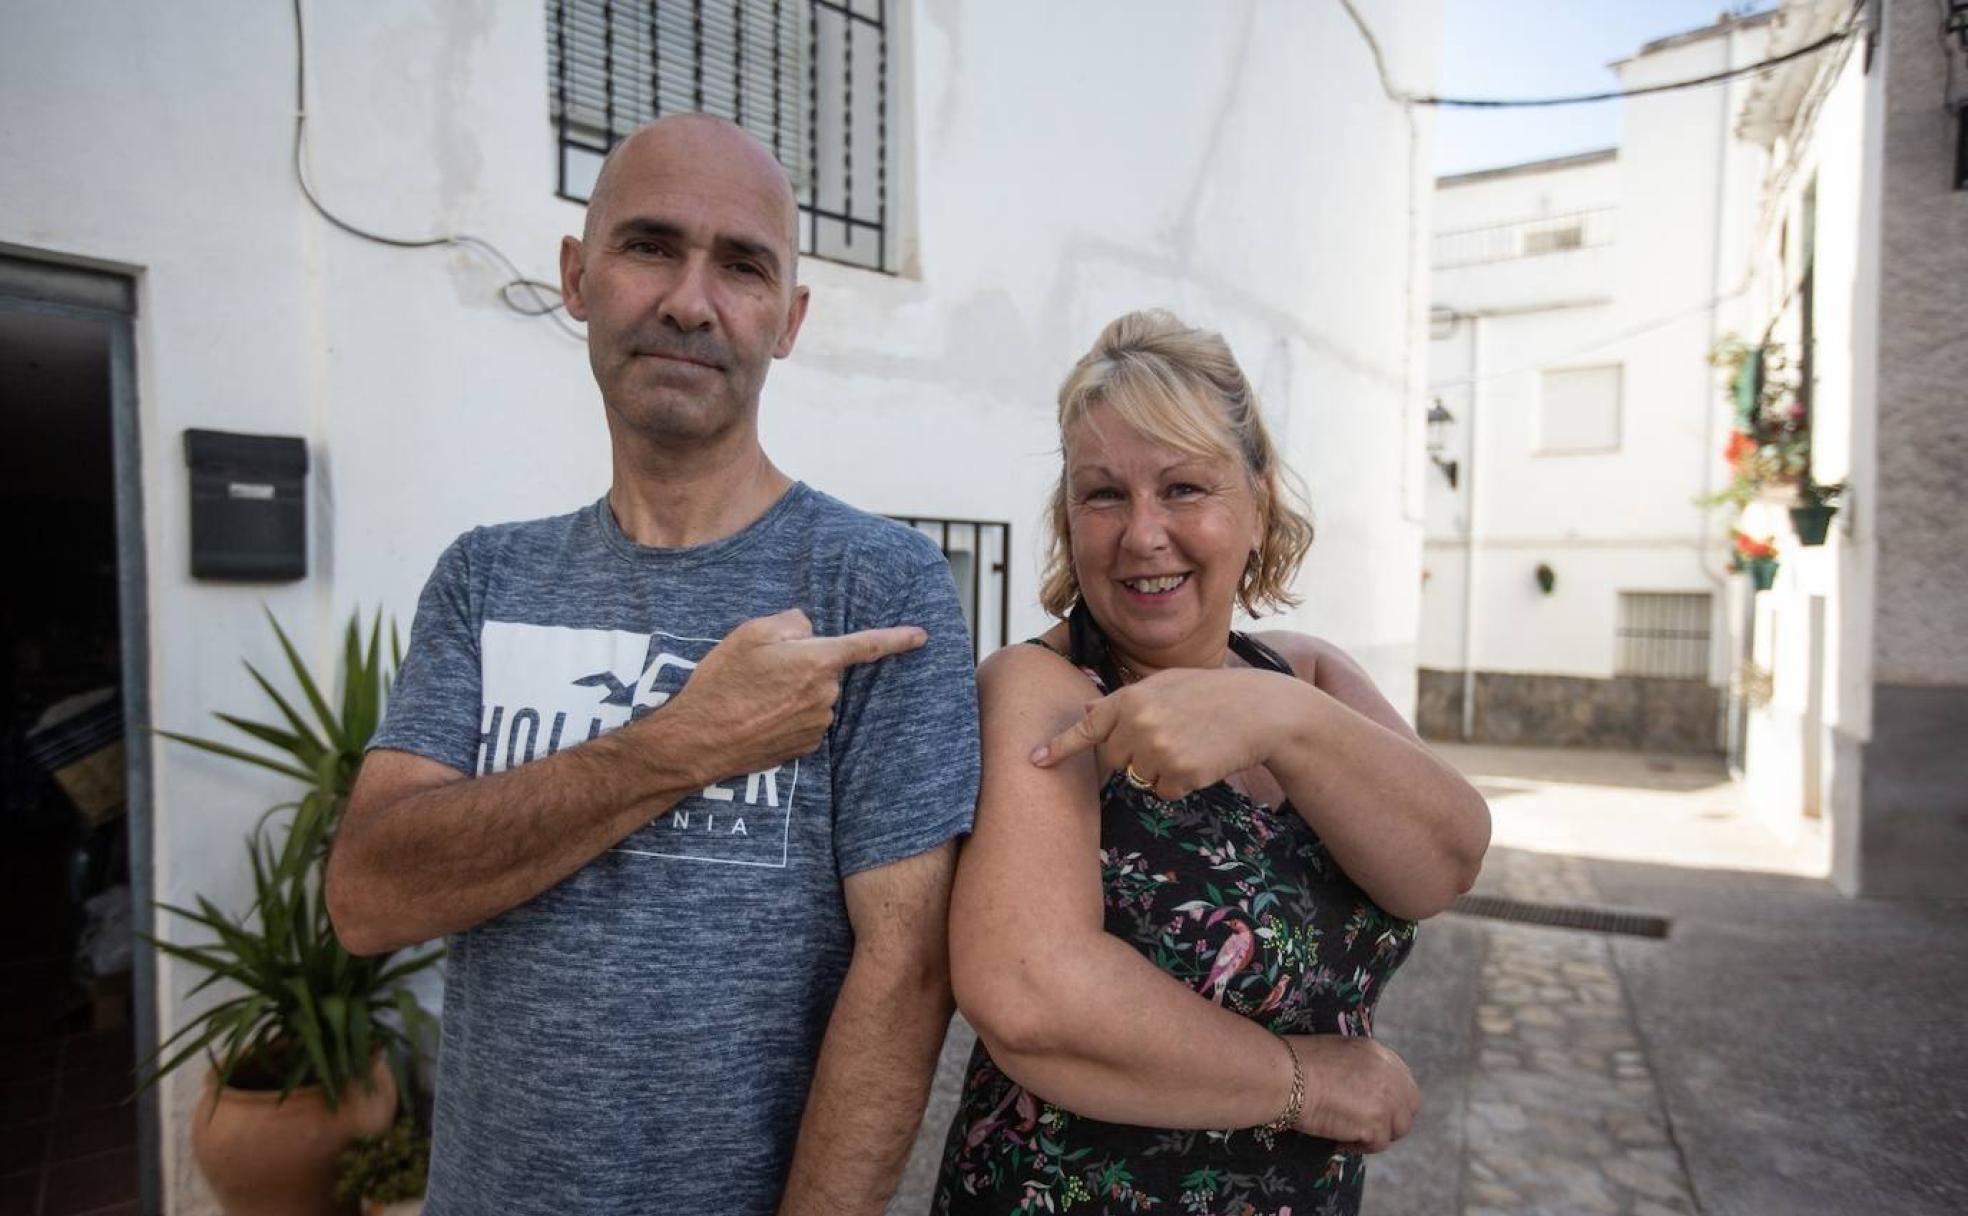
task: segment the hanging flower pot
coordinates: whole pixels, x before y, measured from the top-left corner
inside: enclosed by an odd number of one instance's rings
[[[1757,591],[1768,590],[1773,582],[1777,568],[1776,549],[1773,538],[1759,539],[1734,529],[1732,537],[1730,570],[1748,572]]]
[[[1800,545],[1817,546],[1824,544],[1830,521],[1837,511],[1837,501],[1846,490],[1842,483],[1819,484],[1806,477],[1799,487],[1799,501],[1788,510]]]
[[[1820,546],[1825,542],[1831,520],[1837,511],[1837,507],[1824,503],[1808,503],[1789,508],[1789,514],[1799,543],[1804,546]]]

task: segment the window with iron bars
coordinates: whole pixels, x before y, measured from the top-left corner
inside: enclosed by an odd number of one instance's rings
[[[1708,679],[1710,669],[1712,602],[1708,593],[1620,592],[1618,602],[1616,675],[1659,678]]]
[[[1010,597],[1008,571],[1010,526],[1007,522],[891,516],[936,541],[950,566],[958,597],[972,639],[974,659],[979,661],[987,654],[1008,644]]]
[[[550,113],[557,136],[557,194],[586,203],[603,157],[640,124],[667,114],[702,111],[729,118],[757,136],[786,167],[800,204],[800,253],[886,273],[896,271],[889,193],[889,0],[546,0]]]

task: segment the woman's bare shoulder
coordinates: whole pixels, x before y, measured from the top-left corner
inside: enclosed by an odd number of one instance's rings
[[[1064,656],[1044,645],[1022,643],[1001,648],[984,661],[977,673],[980,696],[987,709],[994,702],[1007,702],[1027,707],[1067,700],[1077,709],[1096,691],[1087,675]]]

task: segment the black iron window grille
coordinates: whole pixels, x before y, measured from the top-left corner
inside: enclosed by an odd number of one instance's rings
[[[557,194],[586,203],[602,160],[618,141],[646,121],[666,114],[701,111],[720,115],[741,124],[773,150],[793,180],[801,209],[801,253],[887,273],[894,272],[889,197],[889,0],[546,0],[550,111],[557,135]]]
[[[1008,644],[1010,594],[1008,572],[1010,525],[1005,522],[891,516],[936,541],[950,566],[963,613],[972,638],[974,658],[981,661],[985,654]],[[987,647],[986,638],[997,639]]]
[[[1618,602],[1616,675],[1659,678],[1706,679],[1710,671],[1712,600],[1708,593],[1657,593],[1620,592]]]

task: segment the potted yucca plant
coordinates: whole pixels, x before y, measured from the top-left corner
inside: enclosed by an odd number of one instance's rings
[[[363,1216],[414,1216],[422,1210],[422,1200],[427,1187],[430,1141],[407,1116],[381,1135],[359,1137],[337,1160],[336,1198],[343,1203],[360,1203]]]
[[[382,661],[380,612],[364,641],[358,615],[350,620],[343,649],[339,704],[331,705],[279,623],[268,615],[309,713],[305,715],[250,663],[247,669],[279,714],[276,724],[216,712],[215,717],[267,749],[252,750],[205,738],[159,731],[177,742],[290,777],[303,787],[299,799],[270,809],[246,840],[254,897],[245,914],[233,917],[202,896],[193,909],[164,904],[158,907],[210,932],[214,940],[197,946],[149,939],[159,952],[206,973],[191,994],[222,986],[227,996],[190,1019],[164,1042],[148,1065],[147,1085],[198,1055],[209,1061],[205,1092],[192,1128],[194,1154],[228,1216],[302,1216],[350,1211],[333,1197],[336,1155],[357,1136],[390,1128],[413,1061],[434,1029],[433,1019],[416,1002],[405,981],[438,961],[442,952],[354,957],[342,948],[328,917],[321,885],[328,849],[369,739],[379,723],[399,649],[392,629],[390,664]]]

